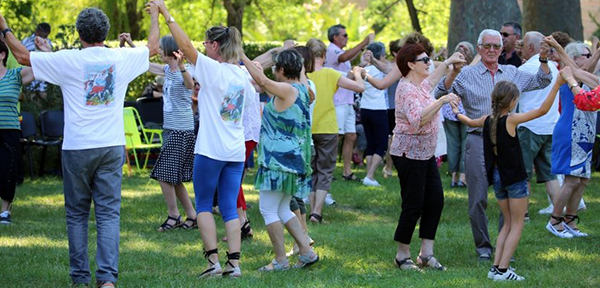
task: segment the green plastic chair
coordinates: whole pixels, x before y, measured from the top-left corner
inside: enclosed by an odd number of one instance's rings
[[[131,165],[129,162],[129,151],[132,151],[133,153],[138,171],[146,168],[148,161],[151,149],[156,148],[162,148],[162,129],[147,129],[143,127],[139,113],[134,107],[124,107],[124,124],[126,140],[127,163],[128,163],[130,173],[131,171]],[[137,156],[137,150],[146,150],[146,156],[142,167],[140,169],[140,163]],[[158,135],[159,143],[154,143],[153,141]]]

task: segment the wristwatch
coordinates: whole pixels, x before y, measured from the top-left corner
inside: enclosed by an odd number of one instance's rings
[[[574,84],[569,84],[569,88],[572,89],[575,87],[579,87],[579,84],[577,83],[572,83]]]
[[[12,34],[12,30],[9,28],[5,28],[7,29],[3,29],[2,32],[1,30],[3,37],[6,37],[6,33],[11,32]]]
[[[171,16],[167,19],[166,20],[167,25],[173,23],[175,23],[175,21],[174,17]]]

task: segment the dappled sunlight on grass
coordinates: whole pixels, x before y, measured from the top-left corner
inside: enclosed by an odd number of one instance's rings
[[[68,248],[68,243],[66,237],[62,240],[54,240],[46,237],[36,236],[13,236],[11,237],[0,237],[0,246],[5,247],[35,247],[58,248]]]
[[[600,254],[596,253],[591,253],[588,251],[579,251],[567,250],[560,248],[551,248],[547,250],[538,253],[534,256],[539,259],[548,261],[565,260],[574,261],[581,264],[584,262],[598,263],[598,259],[600,256]],[[567,247],[569,245],[564,245]]]
[[[467,189],[460,189],[452,188],[450,189],[444,190],[444,198],[447,200],[451,200],[449,199],[456,200],[467,200],[468,198],[468,194],[466,190]]]
[[[32,207],[36,208],[47,207],[57,208],[60,207],[64,207],[64,196],[61,191],[61,194],[50,195],[32,196],[20,198],[18,200],[18,205],[22,207]]]

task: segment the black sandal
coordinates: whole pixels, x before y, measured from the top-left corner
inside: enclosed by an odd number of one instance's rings
[[[216,248],[212,250],[206,251],[205,249],[203,253],[204,254],[204,258],[209,262],[210,266],[210,267],[203,271],[199,276],[199,278],[203,278],[208,277],[220,275],[222,274],[222,270],[220,265],[217,261],[217,263],[213,263],[209,258],[210,255],[214,254],[218,254],[218,249]]]
[[[233,266],[233,264],[229,261],[232,260],[238,260],[239,262],[240,256],[240,252],[236,252],[232,253],[226,252],[227,257],[228,259],[226,263],[225,264],[225,268],[222,273],[223,278],[224,277],[240,277],[242,276],[240,267],[239,266]]]
[[[185,230],[195,229],[198,228],[197,219],[194,219],[187,217],[185,221],[183,221],[183,223],[179,226]],[[187,222],[192,222],[192,225],[188,225]]]
[[[178,228],[181,224],[181,216],[176,217],[178,218],[171,217],[169,214],[168,217],[161,225],[158,230],[160,232],[162,232],[174,229],[174,228]],[[170,220],[175,221],[175,224],[170,224],[169,222]]]
[[[426,256],[418,256],[418,260],[421,262],[417,261],[419,263],[417,263],[420,268],[430,268],[441,271],[446,271],[446,267],[445,267],[435,258],[433,254],[432,255]],[[431,260],[433,260],[433,263],[430,263]]]
[[[321,215],[315,213],[311,213],[309,216],[309,221],[311,217],[315,219],[321,224],[323,220]],[[315,223],[316,222],[311,220],[311,222]]]
[[[253,238],[252,229],[250,226],[250,221],[248,220],[246,220],[242,226],[241,229],[241,238],[242,240],[249,239]]]
[[[551,215],[550,214],[552,220],[553,219],[559,221],[556,223],[551,223],[552,226],[556,226],[564,222],[564,217],[558,217]],[[564,226],[562,230],[559,230],[555,228],[558,233],[559,231],[559,233],[564,231]]]
[[[403,270],[419,270],[419,267],[416,265],[415,264],[409,256],[408,258],[407,258],[400,260],[394,258],[396,266],[400,269]]]
[[[570,223],[575,221],[576,219],[577,221],[576,225],[577,224],[579,224],[580,220],[579,221],[579,216],[575,215],[571,215],[567,214],[564,217],[564,224],[567,225]],[[577,231],[579,231],[579,229],[577,228],[568,227],[571,229]]]
[[[343,179],[346,181],[359,181],[361,180],[357,178],[354,173],[352,173],[346,176],[342,175]]]

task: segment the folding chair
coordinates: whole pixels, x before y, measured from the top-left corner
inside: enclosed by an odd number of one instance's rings
[[[147,129],[143,127],[138,111],[132,107],[124,107],[124,123],[126,142],[127,161],[129,168],[129,172],[131,172],[131,165],[129,162],[129,151],[133,151],[134,157],[138,171],[146,168],[151,149],[156,148],[162,148],[162,129]],[[146,156],[141,169],[137,154],[137,150],[146,150]],[[158,143],[153,143],[153,140],[156,136],[161,141]]]
[[[64,122],[64,111],[43,111],[39,116],[40,121],[41,139],[34,140],[34,145],[39,145],[43,147],[39,171],[40,176],[44,174],[44,170],[47,148],[50,146],[57,146],[57,151],[59,167],[59,175],[62,175],[61,154],[61,149],[63,140]]]

